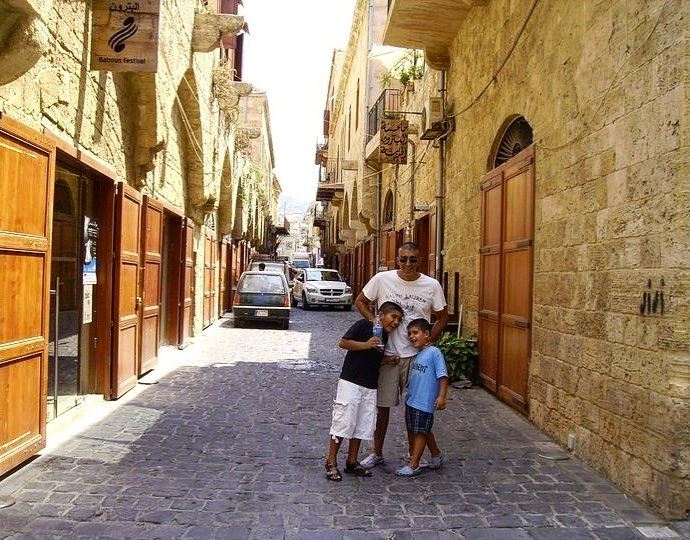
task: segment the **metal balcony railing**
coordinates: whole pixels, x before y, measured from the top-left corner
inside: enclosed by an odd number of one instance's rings
[[[366,143],[368,143],[380,129],[381,120],[385,118],[395,118],[399,116],[394,113],[400,110],[400,100],[401,92],[397,89],[385,89],[381,94],[373,106],[369,111],[368,118],[368,126]]]

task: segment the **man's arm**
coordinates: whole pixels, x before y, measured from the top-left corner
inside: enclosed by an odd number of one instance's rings
[[[361,292],[360,292],[355,301],[355,307],[364,318],[371,321],[374,321],[375,317],[371,309],[371,305],[372,301],[368,298]],[[447,321],[447,314],[446,319]]]
[[[446,408],[446,396],[449,382],[448,376],[444,376],[439,379],[439,395],[435,402],[436,409],[442,410]]]
[[[374,348],[380,343],[380,339],[376,336],[372,336],[368,341],[362,342],[349,339],[341,338],[339,342],[339,347],[349,351],[358,351],[370,349]]]
[[[448,311],[446,306],[440,311],[434,312],[436,319],[434,324],[430,333],[430,341],[433,343],[438,338],[445,327],[447,323],[449,316]]]

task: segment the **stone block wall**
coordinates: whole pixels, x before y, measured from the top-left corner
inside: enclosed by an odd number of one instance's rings
[[[530,3],[497,0],[472,9],[451,47],[452,66],[448,73],[448,101],[451,112],[460,112],[448,144],[445,243],[445,270],[461,272],[467,332],[477,328],[480,220],[480,177],[487,172],[490,153],[506,118],[522,114],[533,128],[536,151],[535,235],[532,350],[529,374],[529,418],[563,444],[574,433],[576,454],[631,493],[673,518],[687,517],[690,507],[690,198],[689,53],[690,3],[676,1],[628,2],[539,2],[501,72],[495,75],[526,19]],[[640,303],[650,281],[652,294],[664,290],[665,314],[640,315]]]

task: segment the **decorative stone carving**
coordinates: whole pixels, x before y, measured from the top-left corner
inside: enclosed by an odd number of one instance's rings
[[[230,14],[220,14],[196,12],[192,37],[192,50],[195,52],[209,52],[219,47],[222,38],[234,36],[244,28],[244,17]]]

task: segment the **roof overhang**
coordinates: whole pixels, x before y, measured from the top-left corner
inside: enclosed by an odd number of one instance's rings
[[[340,183],[320,183],[317,187],[316,196],[316,200],[329,202],[340,193],[344,193],[344,184]]]
[[[424,50],[426,63],[435,70],[447,70],[450,66],[450,56],[449,49],[462,24],[473,7],[486,5],[490,0],[428,0],[421,2],[417,0],[391,0],[389,7],[383,42],[386,45]]]

